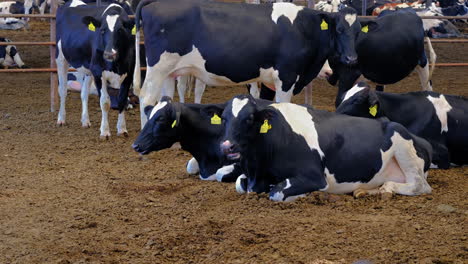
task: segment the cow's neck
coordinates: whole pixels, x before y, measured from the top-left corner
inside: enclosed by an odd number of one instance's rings
[[[380,113],[378,114],[387,117],[391,120],[399,120],[403,117],[407,116],[402,109],[405,109],[404,105],[410,101],[408,96],[398,94],[382,92],[377,91],[376,94],[379,100]]]

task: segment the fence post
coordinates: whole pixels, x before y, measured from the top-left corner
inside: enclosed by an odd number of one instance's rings
[[[50,111],[55,112],[58,101],[58,78],[56,72],[50,72]],[[56,22],[55,18],[50,18],[50,41],[56,43]],[[56,48],[52,45],[50,48],[50,68],[56,68],[56,63],[55,59],[56,55]],[[57,0],[51,0],[51,4],[50,13],[56,16],[56,12],[58,5]]]

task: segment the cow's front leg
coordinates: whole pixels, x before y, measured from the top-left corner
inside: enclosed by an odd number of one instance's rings
[[[56,60],[58,77],[59,83],[59,87],[58,91],[60,98],[60,107],[58,115],[57,125],[60,126],[64,125],[66,121],[66,108],[65,110],[67,91],[67,74],[69,65],[64,56],[62,51],[61,44],[61,39],[57,45],[57,52],[58,52]]]
[[[82,111],[82,118],[81,116],[82,127],[87,128],[91,126],[89,118],[88,107],[88,103],[89,91],[92,81],[92,80],[91,76],[87,75],[86,74],[81,91]]]
[[[325,179],[323,179],[323,176],[317,179],[300,176],[296,176],[284,180],[273,187],[270,192],[270,200],[277,201],[286,201],[286,202],[295,200],[296,198],[305,196],[305,194],[325,188],[326,184]]]
[[[122,110],[122,112],[120,112],[118,116],[117,129],[117,135],[120,136],[128,137],[128,133],[126,125],[125,114],[125,110]]]
[[[98,85],[98,81],[96,79],[96,85],[97,87],[101,86],[101,91],[100,104],[102,115],[100,131],[101,132],[100,137],[102,139],[109,139],[111,135],[109,127],[108,115],[110,108],[110,97],[108,93],[106,81],[102,76],[100,80],[100,85]]]
[[[242,172],[242,170],[239,163],[235,163],[233,164],[227,165],[222,167],[216,171],[216,177],[217,181],[222,182],[232,182],[236,181],[239,176]]]

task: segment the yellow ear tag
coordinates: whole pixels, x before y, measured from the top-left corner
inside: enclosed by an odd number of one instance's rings
[[[211,118],[211,124],[216,125],[221,125],[221,119],[217,114],[213,114],[215,115]]]
[[[136,35],[136,26],[135,24],[131,31],[132,36],[133,35]]]
[[[171,126],[173,128],[176,126],[177,122],[175,119]]]
[[[363,27],[362,27],[361,31],[365,33],[368,33],[369,27],[368,29],[368,25],[367,25]]]
[[[377,104],[375,105],[374,105],[370,107],[369,108],[369,113],[373,116],[375,117],[377,113],[378,108]]]
[[[324,20],[323,19],[321,25],[320,23],[321,30],[328,30],[328,23]]]
[[[88,28],[89,30],[94,32],[96,29],[93,23],[91,21],[88,26]]]
[[[272,127],[268,122],[268,120],[264,120],[264,122],[260,129],[260,133],[267,133]]]

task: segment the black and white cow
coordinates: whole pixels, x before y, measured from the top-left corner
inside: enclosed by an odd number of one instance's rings
[[[426,91],[414,92],[403,94],[397,94],[372,91],[368,85],[364,83],[359,83],[346,93],[343,100],[336,111],[339,113],[362,117],[375,118],[386,117],[390,120],[402,124],[412,133],[429,141],[434,149],[434,154],[431,162],[441,168],[448,168],[451,162],[458,165],[468,164],[468,99],[460,96],[447,95]]]
[[[422,25],[422,21],[412,9],[400,9],[402,10],[392,11],[387,10],[381,13],[381,16],[374,20],[361,19],[362,30],[356,40],[356,49],[358,56],[358,65],[351,67],[344,65],[337,59],[330,59],[330,65],[333,70],[333,75],[329,79],[330,83],[334,85],[339,80],[339,88],[335,103],[336,107],[340,103],[345,92],[353,87],[357,79],[362,75],[369,80],[370,80],[380,85],[376,89],[383,90],[383,85],[393,84],[403,79],[415,70],[418,72],[421,84],[423,90],[432,90],[432,85],[431,78],[436,57],[429,38],[425,37],[425,33]],[[424,46],[425,38],[427,41],[430,53],[430,62],[432,66],[430,69]]]
[[[187,173],[192,174],[200,173],[201,180],[235,181],[240,174],[240,168],[238,164],[234,162],[226,160],[219,148],[224,131],[220,117],[225,105],[214,105],[186,104],[174,102],[168,97],[165,96],[156,106],[147,106],[144,113],[148,115],[148,121],[140,133],[132,146],[139,154],[146,154],[171,147],[174,143],[179,142],[182,148],[192,154],[194,158],[189,161],[187,167]]]
[[[13,67],[26,68],[26,66],[22,60],[16,48],[16,46],[12,45],[9,45],[5,46],[0,46],[0,65],[4,67],[4,68]],[[11,40],[6,38],[0,37],[0,42],[12,42]]]
[[[57,55],[56,59],[58,71],[59,83],[60,107],[57,124],[62,126],[65,122],[65,104],[67,92],[67,72],[70,65],[86,75],[84,86],[81,90],[82,106],[82,127],[90,127],[87,104],[89,88],[93,78],[96,87],[100,93],[100,104],[102,112],[101,129],[101,138],[110,138],[108,119],[109,108],[118,109],[120,113],[118,118],[117,129],[119,135],[127,135],[124,111],[127,101],[128,92],[133,78],[133,68],[135,55],[133,46],[134,38],[131,33],[134,23],[120,6],[116,4],[111,4],[107,6],[97,7],[93,5],[87,5],[79,0],[74,1],[58,8],[56,25],[57,29]],[[109,97],[108,88],[120,89],[117,98]]]
[[[276,101],[290,101],[292,95],[300,92],[319,72],[328,57],[334,53],[338,54],[344,64],[355,64],[357,59],[354,47],[355,36],[359,31],[361,26],[357,22],[355,10],[348,8],[336,13],[324,13],[287,3],[280,3],[259,5],[226,3],[202,0],[187,1],[181,0],[148,0],[140,2],[136,12],[137,44],[139,40],[140,19],[144,30],[146,53],[148,65],[145,81],[141,90],[139,75],[140,66],[137,58],[134,86],[136,92],[140,97],[140,108],[156,103],[160,96],[161,86],[170,82],[174,77],[191,74],[209,85],[239,85],[259,81],[276,88]],[[143,114],[141,118],[143,127],[147,119]]]
[[[0,2],[0,14],[32,14],[35,8],[36,10],[37,6],[35,5],[33,0],[25,0],[24,2],[16,1],[8,1]]]
[[[354,117],[323,111],[290,103],[278,103],[263,107],[257,104],[253,98],[248,96],[237,96],[227,104],[222,115],[225,126],[225,135],[221,148],[228,157],[239,158],[244,175],[238,178],[236,189],[240,192],[269,192],[270,199],[276,201],[287,201],[304,194],[314,191],[322,191],[339,194],[352,192],[358,197],[366,194],[395,193],[406,195],[418,195],[432,192],[426,179],[431,160],[431,146],[427,141],[411,134],[399,123]]]

